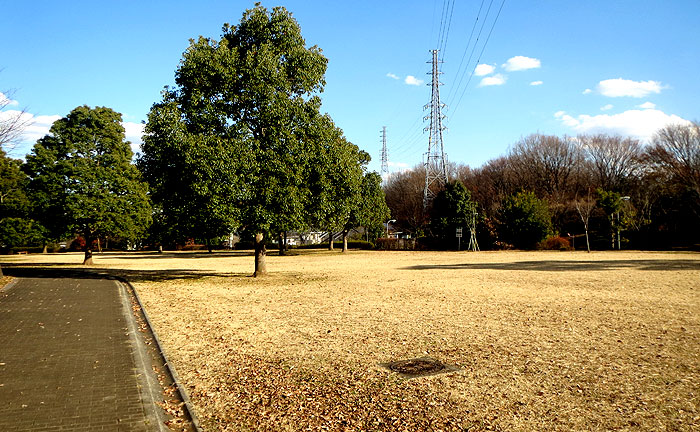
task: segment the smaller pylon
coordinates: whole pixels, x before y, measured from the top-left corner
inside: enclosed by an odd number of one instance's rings
[[[473,208],[471,218],[469,221],[470,239],[469,243],[468,250],[477,252],[476,251],[480,251],[476,237],[476,225],[477,213],[476,209]]]
[[[386,130],[386,126],[383,126],[382,131],[382,140],[381,163],[381,175],[384,176],[389,174],[388,165],[388,152],[387,147]]]

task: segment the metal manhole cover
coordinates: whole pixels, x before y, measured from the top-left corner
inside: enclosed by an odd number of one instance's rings
[[[437,360],[429,357],[421,357],[412,359],[393,361],[395,362],[381,364],[379,365],[408,378],[412,378],[433,375],[456,371],[460,368],[443,364]]]

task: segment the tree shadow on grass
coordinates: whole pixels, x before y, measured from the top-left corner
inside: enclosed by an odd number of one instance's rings
[[[28,265],[22,264],[3,263],[2,269],[5,275],[21,278],[61,278],[84,279],[125,279],[132,283],[147,282],[163,282],[181,280],[196,280],[208,277],[222,278],[241,277],[250,277],[250,274],[236,273],[221,273],[205,271],[198,271],[186,269],[150,270],[118,269],[113,269],[82,267],[73,267],[57,264],[49,264],[45,263]]]
[[[160,253],[154,251],[140,252],[129,251],[127,252],[118,252],[112,251],[93,254],[95,258],[110,258],[131,260],[144,259],[197,259],[220,258],[228,258],[237,257],[254,256],[254,251],[250,250],[240,250],[236,251],[215,251],[210,253],[205,251],[196,251],[178,252],[168,251]]]
[[[442,264],[419,265],[403,267],[403,270],[473,270],[540,271],[549,272],[625,270],[660,271],[674,270],[689,271],[700,270],[700,260],[677,259],[657,260],[620,260],[598,261],[581,261],[577,260],[563,261],[525,261],[501,263],[480,263]]]

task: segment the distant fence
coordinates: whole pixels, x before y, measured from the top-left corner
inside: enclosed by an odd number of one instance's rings
[[[376,249],[387,250],[414,250],[416,245],[415,239],[393,238],[378,238],[375,243]]]

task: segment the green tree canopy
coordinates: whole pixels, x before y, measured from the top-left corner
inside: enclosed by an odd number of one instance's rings
[[[390,212],[386,202],[384,192],[381,186],[382,180],[380,175],[375,172],[367,172],[362,177],[358,193],[353,199],[353,206],[350,213],[348,221],[344,228],[344,251],[347,247],[347,234],[350,229],[357,227],[364,227],[366,231],[372,233],[373,239],[381,235],[383,231],[383,223],[387,221],[390,217]]]
[[[538,243],[546,238],[551,232],[551,221],[548,206],[546,201],[538,199],[534,192],[522,192],[506,197],[499,212],[499,221],[498,226],[500,237],[505,241],[520,249],[533,249]]]
[[[91,264],[91,247],[92,241],[106,236],[134,240],[143,234],[151,220],[151,209],[146,186],[136,168],[131,162],[132,152],[129,143],[125,138],[121,115],[109,108],[81,106],[71,111],[67,116],[55,122],[46,136],[38,140],[28,157],[24,168],[30,179],[29,189],[35,206],[35,215],[55,238],[68,234],[80,234],[86,238],[85,263]]]
[[[432,208],[430,227],[433,236],[442,241],[445,246],[451,244],[455,237],[456,228],[460,227],[463,228],[465,233],[468,232],[469,223],[473,213],[476,209],[476,203],[471,199],[471,195],[461,181],[456,180],[445,185],[445,188],[439,192],[433,201]]]
[[[42,242],[43,228],[38,222],[30,219],[31,206],[26,191],[28,180],[26,174],[21,170],[22,164],[21,160],[9,158],[4,151],[0,148],[0,250],[16,246],[30,246]]]
[[[318,95],[323,89],[327,61],[317,46],[307,47],[298,24],[286,9],[278,7],[270,11],[259,5],[244,13],[238,26],[224,25],[222,38],[218,40],[201,37],[191,42],[176,73],[176,88],[165,90],[163,102],[155,104],[151,112],[140,164],[152,188],[154,200],[162,209],[164,219],[185,224],[190,232],[197,229],[214,230],[236,227],[255,235],[256,243],[255,275],[266,274],[264,238],[282,231],[304,227],[332,213],[328,207],[330,199],[321,203],[313,196],[314,187],[322,188],[332,166],[321,164],[322,169],[318,170],[319,159],[335,152],[345,154],[350,146],[329,118],[319,113],[321,103]]]

